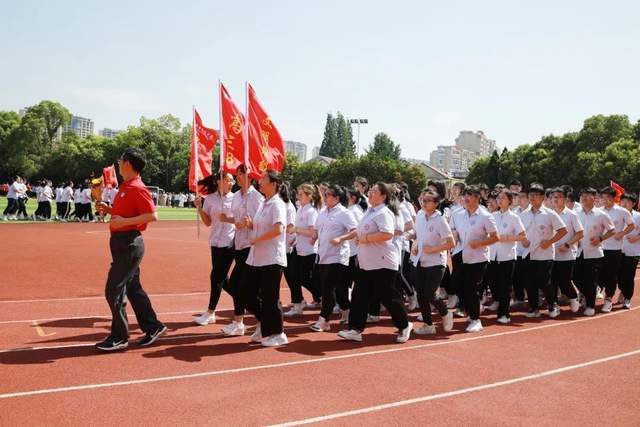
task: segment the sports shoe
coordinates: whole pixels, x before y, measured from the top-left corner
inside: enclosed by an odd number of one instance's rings
[[[580,307],[580,304],[577,298],[572,298],[569,303],[570,305],[571,312],[575,313],[579,311]]]
[[[453,294],[454,295],[449,295],[449,297],[447,301],[447,308],[451,309],[455,308],[458,304],[459,303],[459,299],[457,295]]]
[[[525,305],[525,301],[516,299],[511,301],[510,305],[515,308],[522,307]]]
[[[425,335],[436,334],[436,329],[435,325],[428,325],[424,324],[423,326],[419,327],[414,330],[414,333],[420,335]]]
[[[312,303],[305,303],[305,308],[312,309],[322,308],[321,307],[321,302],[315,301],[310,302]]]
[[[346,310],[342,310],[341,313],[341,318],[339,322],[341,324],[348,324],[350,310],[348,309]]]
[[[550,310],[549,309],[547,314],[549,316],[547,317],[554,318],[558,317],[561,313],[560,308],[556,305]]]
[[[422,322],[424,321],[422,313],[419,313],[416,318],[418,320],[416,321]]]
[[[488,306],[486,306],[487,310],[493,311],[497,311],[499,307],[499,303],[498,301],[494,301],[493,303]]]
[[[215,313],[211,313],[208,311],[198,317],[193,321],[199,325],[204,326],[209,324],[210,323],[215,323]]]
[[[165,325],[161,325],[161,326],[154,330],[146,333],[145,336],[138,340],[137,343],[140,346],[148,346],[154,343],[159,337],[165,333],[169,329]]]
[[[268,338],[262,340],[261,344],[266,347],[274,347],[288,344],[288,339],[284,332],[281,333],[269,336]]]
[[[302,316],[305,306],[309,306],[303,301],[300,303],[294,303],[290,309],[286,312],[284,314],[285,317],[289,317]]]
[[[582,313],[586,316],[594,316],[595,314],[595,309],[593,308],[585,308],[584,313]]]
[[[260,343],[262,340],[261,327],[260,323],[257,323],[256,328],[254,332],[251,336],[251,342],[253,342]]]
[[[340,314],[341,312],[341,310],[338,304],[335,304],[332,311],[332,314]]]
[[[533,310],[528,312],[524,315],[528,318],[538,318],[540,317],[540,313],[539,310]]]
[[[503,324],[508,324],[512,321],[511,320],[509,317],[505,316],[500,316],[502,317],[497,318],[497,322]]]
[[[222,328],[222,332],[227,336],[240,336],[244,335],[245,331],[245,326],[243,323],[235,321],[231,321],[233,322]]]
[[[95,344],[95,348],[102,351],[114,351],[123,350],[128,347],[128,340],[115,340],[113,337],[109,336],[104,340]]]
[[[598,286],[597,288],[596,295],[596,299],[603,299],[605,298],[604,289]]]
[[[348,330],[339,331],[338,336],[344,339],[353,341],[362,342],[362,333],[356,330],[350,329]]]
[[[449,332],[453,329],[453,313],[449,310],[446,315],[442,317],[442,322],[444,331]]]
[[[454,315],[462,318],[467,317],[467,315],[466,311],[460,308],[459,308],[455,310]]]
[[[631,307],[631,300],[629,299],[624,299],[622,304],[622,308],[625,309],[630,309]]]
[[[321,315],[318,320],[313,324],[309,327],[313,330],[317,332],[327,332],[331,330],[329,322],[323,317]]]
[[[408,341],[410,337],[411,332],[413,329],[413,324],[412,322],[408,322],[408,324],[406,328],[400,331],[399,332],[396,341],[399,343],[404,343]]]
[[[623,304],[625,300],[624,295],[620,291],[616,304]]]
[[[416,293],[412,294],[414,295],[409,296],[408,311],[413,311],[418,308],[418,301]]]
[[[380,321],[380,316],[378,316],[368,315],[367,318],[366,323],[376,323]]]
[[[476,320],[470,320],[470,321],[466,329],[466,332],[474,333],[475,332],[479,332],[483,330],[483,327],[480,320],[478,319]]]
[[[608,299],[605,299],[604,303],[601,309],[602,312],[607,313],[611,312],[612,310],[612,303],[611,299],[607,298]]]

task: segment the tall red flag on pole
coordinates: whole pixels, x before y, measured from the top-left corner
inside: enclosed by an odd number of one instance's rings
[[[618,184],[611,180],[610,181],[610,185],[616,192],[615,200],[614,198],[615,203],[620,203],[621,197],[625,192],[625,189]]]
[[[233,102],[225,86],[220,82],[220,113],[222,137],[221,157],[220,168],[235,175],[237,168],[245,162],[245,135],[244,137],[245,120],[244,116]]]
[[[250,173],[250,177],[254,179],[258,179],[269,169],[281,172],[284,167],[285,161],[285,149],[284,142],[278,130],[258,100],[254,90],[250,84],[247,84],[248,98],[248,120],[249,124],[248,141],[248,147]]]
[[[212,174],[212,156],[214,148],[218,138],[218,131],[205,127],[198,112],[194,109],[194,114],[192,134],[190,159],[189,180],[189,190],[198,193],[197,182],[201,179]]]

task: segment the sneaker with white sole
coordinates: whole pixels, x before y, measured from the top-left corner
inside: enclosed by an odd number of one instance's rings
[[[305,303],[305,308],[312,309],[322,308],[321,307],[321,302],[313,301],[310,303]]]
[[[414,333],[420,335],[427,335],[436,334],[436,329],[435,325],[430,325],[424,324],[423,326],[419,327],[414,330]]]
[[[128,340],[118,340],[113,338],[110,336],[104,340],[100,342],[95,344],[95,348],[101,351],[117,351],[126,349],[128,346]]]
[[[512,321],[511,320],[509,317],[505,316],[500,316],[502,317],[497,318],[497,322],[503,324],[508,324]]]
[[[211,313],[207,311],[198,317],[194,320],[196,324],[203,326],[207,325],[211,323],[215,323],[215,313]]]
[[[466,329],[466,332],[474,333],[475,332],[479,332],[483,330],[483,327],[481,322],[480,319],[476,319],[478,320],[470,320],[470,321]]]
[[[460,308],[459,308],[455,310],[454,315],[462,318],[467,317],[467,315],[466,311]]]
[[[243,336],[245,332],[245,327],[243,323],[235,321],[231,321],[233,322],[226,326],[222,329],[224,335],[229,336]]]
[[[577,298],[572,298],[574,299],[570,299],[570,303],[569,301],[571,312],[574,313],[578,312],[580,308],[580,304]]]
[[[584,312],[582,313],[586,316],[594,316],[595,314],[595,309],[593,308],[585,308]]]
[[[556,305],[550,310],[548,310],[547,314],[549,318],[554,318],[558,317],[561,313],[560,308]]]
[[[272,335],[267,338],[262,340],[261,344],[265,347],[273,347],[280,346],[288,344],[288,339],[284,332],[281,333]]]
[[[629,299],[624,299],[622,304],[622,308],[627,310],[631,308],[631,300]]]
[[[329,332],[331,328],[329,323],[324,317],[320,316],[318,320],[313,324],[309,327],[313,330],[317,332]]]
[[[532,310],[528,312],[524,315],[528,318],[538,318],[540,317],[540,313],[539,310]]]
[[[413,295],[409,296],[408,311],[413,311],[417,309],[419,304],[418,303],[417,295],[415,292]]]
[[[146,333],[145,336],[138,340],[137,344],[144,347],[149,346],[155,342],[159,337],[166,333],[168,329],[163,323],[161,326],[154,330]]]
[[[378,316],[368,315],[367,318],[366,323],[376,323],[380,321],[380,316]]]
[[[332,314],[340,314],[341,310],[339,305],[337,304],[335,304],[332,311]]]
[[[341,324],[348,324],[349,319],[349,315],[350,311],[349,309],[345,310],[342,310],[341,313],[341,318],[339,322]]]
[[[303,311],[306,305],[307,304],[303,301],[300,303],[294,303],[290,309],[286,312],[284,314],[285,317],[291,317],[302,316],[304,312]]]
[[[261,343],[262,339],[261,329],[261,325],[262,324],[258,323],[254,332],[251,336],[251,342]]]
[[[408,324],[406,328],[400,331],[399,332],[396,341],[399,343],[404,343],[408,341],[410,337],[411,332],[413,329],[413,324],[412,322],[408,322]]]
[[[453,294],[454,295],[449,295],[449,297],[447,301],[447,308],[451,309],[455,308],[458,304],[459,303],[459,299],[457,295]]]
[[[605,294],[604,289],[598,286],[597,288],[596,295],[596,299],[603,299],[605,298]]]
[[[446,315],[442,317],[443,330],[447,332],[450,332],[453,328],[453,313],[449,310]]]
[[[338,336],[346,340],[356,341],[358,342],[362,342],[362,335],[360,331],[350,329],[348,330],[339,331]]]
[[[494,301],[493,303],[486,307],[486,309],[492,311],[497,311],[499,307],[499,303],[498,301]]]
[[[612,311],[612,303],[611,299],[607,298],[606,298],[601,309],[602,312],[604,313],[608,313]]]

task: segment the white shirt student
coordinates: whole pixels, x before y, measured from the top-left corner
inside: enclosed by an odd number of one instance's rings
[[[235,234],[235,229],[234,225],[220,219],[220,215],[231,216],[232,204],[234,194],[229,191],[225,195],[221,195],[219,190],[212,194],[208,194],[205,198],[201,209],[208,215],[211,220],[209,235],[208,240],[211,247],[223,248],[230,247],[233,241]]]

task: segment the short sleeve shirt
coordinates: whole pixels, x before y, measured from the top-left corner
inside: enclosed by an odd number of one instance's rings
[[[123,183],[120,187],[118,195],[115,199],[112,208],[111,213],[112,217],[117,215],[125,218],[129,218],[148,213],[153,213],[156,209],[150,194],[139,176]],[[147,224],[141,224],[124,227],[110,232],[115,233],[135,230],[140,231],[146,230]]]
[[[347,266],[349,263],[350,252],[348,242],[344,241],[337,245],[333,245],[330,241],[333,239],[348,233],[356,228],[357,224],[351,212],[340,203],[332,208],[325,209],[318,217],[315,226],[318,232],[318,264],[341,264]]]
[[[359,223],[364,215],[362,208],[359,205],[355,204],[347,208],[352,214],[356,222]],[[355,238],[348,241],[349,245],[350,255],[351,257],[357,255],[358,251],[358,246],[355,242]]]
[[[517,235],[525,231],[525,229],[519,216],[510,209],[505,212],[498,211],[493,214],[495,219],[499,235]],[[514,260],[516,259],[516,242],[498,242],[492,245],[492,252],[496,253],[494,259],[500,262]]]
[[[487,246],[476,249],[471,249],[470,242],[477,240],[483,240],[487,239],[489,234],[497,231],[495,220],[492,214],[482,207],[478,207],[474,213],[470,214],[466,209],[458,217],[457,230],[463,247],[462,254],[464,264],[472,264],[484,262],[489,262],[489,250]]]
[[[627,210],[616,204],[610,209],[603,208],[603,211],[607,213],[613,222],[616,234],[622,231],[629,225],[633,223],[632,214]],[[613,236],[603,242],[602,246],[604,250],[621,250],[623,245],[623,239],[617,241]]]
[[[424,246],[437,246],[442,244],[443,240],[453,237],[450,227],[443,215],[437,209],[431,216],[427,216],[426,212],[422,210],[416,215],[415,231],[416,235],[417,256],[412,255],[411,260],[415,266],[427,267],[438,266],[446,266],[447,258],[447,251],[442,251],[438,253],[429,254],[425,254],[423,250]]]
[[[630,237],[635,237],[640,236],[640,213],[634,210],[631,214],[635,225],[635,228],[628,234],[624,238],[622,249],[624,255],[630,257],[635,257],[640,256],[640,241],[634,243],[630,243],[628,239]]]
[[[286,226],[293,225],[295,224],[296,208],[294,204],[290,200],[287,204],[287,222]],[[296,240],[296,235],[293,233],[287,233],[286,239],[287,247],[287,252],[288,254],[292,253]]]
[[[393,242],[393,238],[382,242],[370,243],[366,243],[359,246],[358,251],[358,259],[359,267],[364,270],[389,269],[396,271],[399,267],[400,263],[400,256]],[[395,220],[394,215],[385,204],[380,205],[367,209],[357,229],[358,238],[362,239],[367,235],[380,232],[393,234],[395,230]]]
[[[240,189],[234,194],[232,202],[231,212],[235,222],[241,222],[244,217],[248,216],[253,220],[257,212],[261,206],[265,198],[252,186],[249,186],[245,197]],[[242,228],[235,231],[235,249],[238,250],[246,249],[250,246],[250,242],[254,234],[252,229]]]
[[[604,256],[602,245],[593,246],[590,242],[592,238],[600,237],[610,231],[614,229],[614,225],[608,214],[602,210],[594,207],[589,213],[583,209],[579,213],[579,218],[584,230],[584,235],[579,244],[577,256],[583,255],[585,259],[603,258]]]
[[[231,212],[232,202],[234,195],[230,192],[222,196],[217,192],[212,194],[207,195],[204,201],[202,209],[211,219],[209,238],[209,243],[211,247],[224,248],[230,247],[233,241],[235,233],[235,226],[229,223],[220,221],[220,214],[227,216],[232,216]]]
[[[546,250],[540,246],[542,241],[551,239],[557,231],[566,227],[559,215],[554,211],[548,208],[541,206],[537,212],[534,212],[532,206],[521,214],[521,219],[526,230],[527,239],[530,243],[528,253],[531,260],[553,260],[555,256],[555,248],[551,244]]]
[[[246,263],[256,267],[272,265],[279,265],[283,267],[287,267],[286,250],[286,230],[283,230],[278,236],[271,239],[259,241],[251,247]],[[280,223],[285,229],[287,222],[287,208],[284,202],[278,195],[274,195],[268,200],[264,202],[256,214],[253,221],[253,227],[256,237],[260,236],[267,232],[272,231],[274,225]]]
[[[565,243],[574,238],[576,233],[583,231],[583,227],[576,212],[570,209],[565,207],[563,211],[559,214],[565,225],[568,233],[560,240],[554,244],[555,248],[555,261],[568,261],[575,260],[577,252],[577,244],[572,245],[567,251],[561,251],[557,249],[565,244]]]
[[[315,227],[318,216],[318,211],[310,202],[304,206],[300,208],[296,214],[295,225],[298,228],[302,228],[307,229]],[[312,238],[301,234],[298,234],[296,238],[296,251],[299,256],[306,256],[316,254],[318,250],[317,240],[312,244]]]

